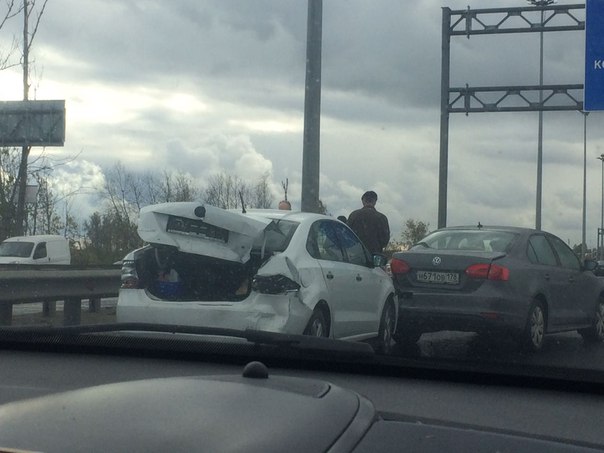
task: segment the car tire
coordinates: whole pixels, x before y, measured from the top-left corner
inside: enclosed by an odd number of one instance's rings
[[[329,337],[329,326],[327,321],[323,312],[320,308],[315,308],[311,316],[303,333],[305,335],[313,336],[318,337]]]
[[[394,332],[396,325],[395,312],[395,308],[391,299],[388,299],[383,308],[378,331],[378,336],[375,343],[376,352],[380,354],[390,354],[392,351],[392,345]]]
[[[595,314],[592,325],[589,328],[581,329],[578,331],[585,341],[592,342],[600,342],[604,341],[604,297],[601,296],[598,301],[596,308]]]
[[[547,325],[546,315],[543,304],[536,300],[530,307],[524,331],[522,333],[521,341],[523,349],[529,352],[536,352],[542,349]]]

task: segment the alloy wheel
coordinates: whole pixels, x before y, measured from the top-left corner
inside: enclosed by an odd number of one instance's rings
[[[394,310],[392,304],[387,302],[387,304],[384,308],[384,311],[379,331],[380,335],[379,337],[378,352],[385,354],[389,353],[391,351],[393,338],[395,321],[395,317]]]
[[[540,305],[535,305],[532,311],[529,319],[530,335],[530,340],[534,349],[540,349],[542,345],[544,336],[545,326],[545,321],[543,311]]]

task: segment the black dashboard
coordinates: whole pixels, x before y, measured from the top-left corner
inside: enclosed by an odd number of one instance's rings
[[[0,451],[194,451],[305,451],[345,451],[366,452],[389,451],[432,452],[450,451],[571,452],[604,450],[604,431],[601,420],[604,413],[604,396],[597,391],[517,385],[510,381],[449,379],[447,372],[410,375],[404,372],[362,372],[363,365],[341,365],[334,361],[317,366],[293,367],[287,362],[274,361],[267,366],[252,360],[191,359],[174,354],[135,353],[68,351],[56,346],[46,351],[6,348],[0,350]]]

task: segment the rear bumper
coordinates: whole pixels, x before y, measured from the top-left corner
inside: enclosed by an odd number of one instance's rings
[[[486,331],[490,332],[519,331],[524,329],[530,301],[505,295],[423,293],[413,292],[399,292],[399,315],[398,324],[399,332],[407,329],[417,332],[433,332],[446,330],[476,332]]]
[[[228,328],[241,330],[250,329],[281,333],[302,334],[312,313],[311,309],[301,302],[296,293],[290,293],[282,295],[270,295],[253,293],[247,298],[239,302],[221,301],[210,302],[194,301],[169,301],[155,298],[151,296],[143,289],[121,289],[119,294],[116,315],[118,322],[135,322],[156,323],[178,325]]]

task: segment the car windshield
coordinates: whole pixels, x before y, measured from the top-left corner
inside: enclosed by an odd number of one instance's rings
[[[30,257],[33,249],[34,243],[32,242],[2,242],[0,245],[0,256],[5,257]]]
[[[548,374],[552,369],[604,371],[604,129],[598,99],[604,58],[590,45],[586,5],[568,0],[418,0],[171,0],[123,1],[29,0],[0,2],[0,239],[58,235],[64,242],[47,240],[31,260],[33,242],[3,242],[0,246],[0,331],[17,328],[130,327],[180,332],[186,341],[203,331],[312,337],[361,349],[359,361],[380,361],[397,366],[439,366],[508,371],[510,363]],[[141,333],[138,345],[152,344]]]

